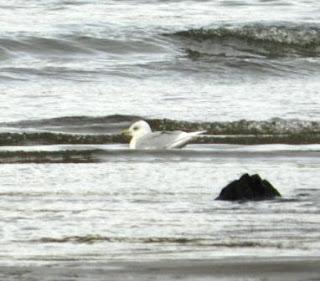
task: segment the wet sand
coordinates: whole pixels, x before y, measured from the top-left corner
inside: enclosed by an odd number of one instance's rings
[[[320,257],[309,258],[244,258],[230,258],[211,260],[170,260],[164,261],[130,262],[94,263],[86,262],[57,264],[53,265],[24,267],[14,266],[0,266],[0,280],[31,280],[35,281],[46,280],[69,280],[94,281],[143,280],[224,280],[228,281],[235,280],[250,280],[295,281],[308,280],[313,281],[320,280]]]

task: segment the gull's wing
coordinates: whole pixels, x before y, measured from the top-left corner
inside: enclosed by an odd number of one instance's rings
[[[204,131],[198,132],[187,133],[182,131],[165,131],[161,132],[153,132],[146,135],[138,139],[136,145],[136,149],[161,149],[180,148],[186,145],[191,139],[200,134],[204,133]]]

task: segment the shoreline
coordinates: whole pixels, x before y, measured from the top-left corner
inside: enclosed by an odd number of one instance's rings
[[[227,258],[204,260],[176,260],[144,261],[117,261],[106,263],[89,263],[85,261],[77,263],[71,263],[40,266],[0,266],[0,280],[5,280],[9,281],[16,280],[55,280],[78,280],[85,281],[93,280],[98,281],[135,280],[139,281],[148,280],[210,280],[224,280],[228,281],[235,280],[261,280],[284,281],[319,280],[320,272],[320,257],[286,257],[276,258],[239,257],[235,258]]]

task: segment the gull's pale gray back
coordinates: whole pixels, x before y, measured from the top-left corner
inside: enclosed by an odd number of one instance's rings
[[[159,131],[151,133],[145,135],[137,140],[136,145],[136,149],[163,149],[176,148],[180,148],[186,145],[188,141],[192,138],[192,136],[188,136],[188,134],[182,131],[169,131],[171,132],[164,131],[162,132]]]

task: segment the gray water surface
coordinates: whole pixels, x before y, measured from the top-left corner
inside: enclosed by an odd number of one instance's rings
[[[66,265],[70,262],[106,263],[111,261],[187,259],[215,259],[238,256],[279,257],[283,256],[320,257],[320,196],[319,181],[320,161],[317,140],[319,133],[320,99],[320,6],[319,1],[281,0],[190,1],[134,0],[113,1],[61,0],[0,1],[0,162],[0,265]],[[250,134],[252,138],[264,135],[284,135],[283,143],[312,143],[316,146],[215,146],[190,146],[180,151],[150,152],[129,151],[124,143],[113,142],[107,147],[104,135],[117,134],[135,118],[148,118],[156,124],[155,118],[171,118],[178,127],[180,120],[207,122],[212,134],[229,135]],[[220,202],[214,200],[224,186],[244,173],[258,173],[272,183],[284,196],[280,199],[262,202]],[[157,129],[163,130],[159,122]]]
[[[1,234],[1,263],[10,265],[60,263],[76,261],[156,260],[177,258],[186,259],[195,259],[238,256],[317,256],[320,250],[319,239],[319,224],[320,214],[318,176],[320,166],[319,157],[287,156],[265,156],[251,150],[252,157],[238,156],[225,157],[220,155],[199,158],[196,153],[192,155],[182,153],[178,156],[168,154],[161,157],[157,154],[138,157],[128,155],[124,158],[116,157],[101,163],[63,164],[1,164],[1,192],[0,196]],[[283,198],[264,202],[228,202],[214,201],[223,186],[245,172],[257,173],[266,178],[282,193]]]

